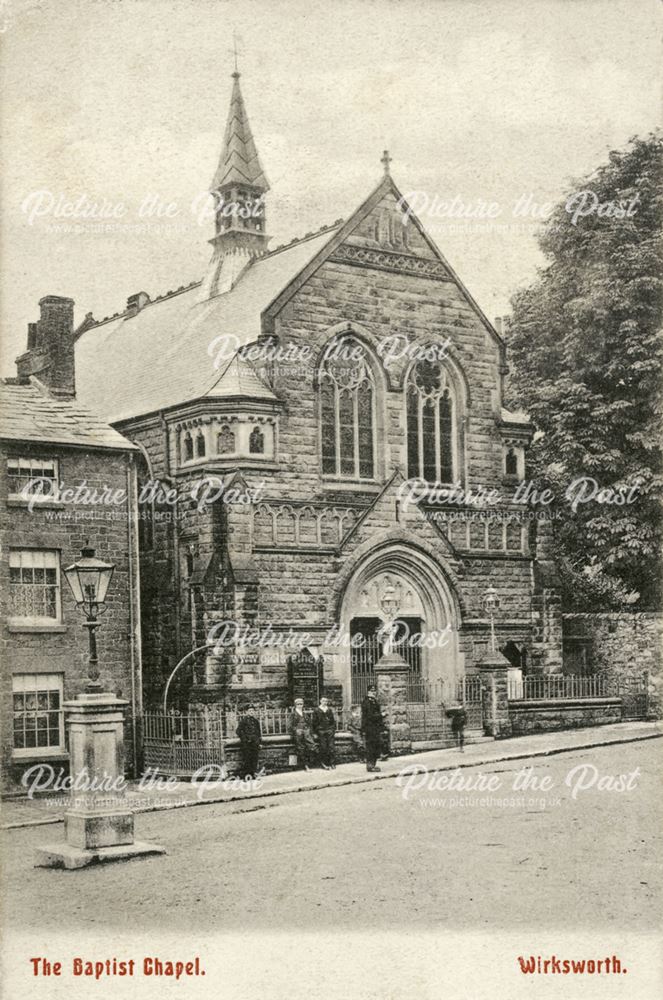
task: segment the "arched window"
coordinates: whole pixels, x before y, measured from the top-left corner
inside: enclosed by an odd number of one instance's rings
[[[440,362],[423,360],[416,363],[409,375],[407,387],[407,461],[409,478],[421,478],[429,482],[453,483],[455,474],[455,442],[457,414],[452,388],[447,378],[446,371]]]
[[[235,452],[235,434],[229,425],[224,425],[217,436],[217,454],[231,454]]]
[[[259,545],[273,545],[275,541],[274,522],[274,518],[271,510],[265,507],[260,507],[254,514],[253,524],[254,540],[254,544]]]
[[[516,476],[518,473],[518,458],[515,449],[511,448],[506,452],[505,459],[505,474],[509,476]]]
[[[345,340],[331,358],[325,360],[320,372],[321,423],[322,437],[322,474],[358,479],[373,479],[375,475],[374,440],[375,416],[375,388],[373,376],[364,349],[357,341]]]
[[[182,461],[185,462],[193,460],[194,454],[193,439],[189,433],[186,433],[183,439],[182,452]]]
[[[259,427],[254,427],[249,437],[249,452],[252,454],[264,454],[264,435],[262,431]]]
[[[199,432],[196,439],[196,451],[197,457],[204,457],[206,452],[205,439],[203,433]]]

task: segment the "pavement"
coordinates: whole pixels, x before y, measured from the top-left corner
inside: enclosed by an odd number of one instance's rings
[[[380,773],[368,773],[364,764],[357,762],[338,766],[334,771],[321,770],[287,772],[259,777],[255,782],[242,782],[235,779],[221,780],[220,776],[212,775],[209,781],[194,783],[172,779],[151,782],[144,780],[128,782],[126,798],[134,813],[150,813],[204,805],[259,800],[281,795],[381,781],[392,778],[405,768],[417,765],[432,773],[563,753],[595,747],[615,745],[663,737],[663,723],[658,722],[628,722],[603,726],[529,735],[502,740],[483,739],[467,745],[464,752],[448,748],[401,756],[380,763]],[[70,800],[64,792],[56,796],[46,795],[7,799],[2,802],[2,828],[8,830],[61,823]]]

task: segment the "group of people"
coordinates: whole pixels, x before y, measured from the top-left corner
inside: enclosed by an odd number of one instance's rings
[[[335,736],[337,727],[336,718],[327,698],[323,697],[309,719],[304,708],[304,701],[301,697],[295,699],[290,724],[290,732],[298,765],[308,772],[317,759],[324,770],[333,770],[336,766]],[[366,769],[370,772],[380,772],[377,760],[388,755],[388,728],[375,686],[370,686],[361,705],[361,721],[360,730],[365,747]],[[236,731],[240,744],[240,773],[243,778],[256,778],[262,739],[261,727],[253,704],[239,706],[240,717]],[[451,726],[458,747],[462,752],[464,748],[464,731],[468,716],[461,705],[450,710]]]
[[[323,697],[309,720],[304,710],[304,702],[302,698],[295,699],[290,725],[290,733],[299,765],[308,772],[317,757],[323,769],[331,770],[336,768],[335,745],[336,719],[327,698]],[[243,778],[255,778],[258,772],[258,763],[262,740],[262,734],[259,720],[256,714],[255,706],[250,704],[239,706],[240,717],[236,731],[240,743],[240,773]]]
[[[304,708],[304,700],[300,698],[295,699],[290,724],[290,733],[298,765],[308,772],[317,761],[324,770],[333,770],[336,766],[335,736],[337,729],[336,718],[327,698],[323,697],[309,718]],[[367,771],[378,771],[377,760],[383,754],[385,737],[387,729],[382,710],[379,704],[375,687],[370,687],[361,707],[361,733],[365,742]],[[239,706],[240,716],[236,731],[240,744],[240,772],[242,777],[253,778],[257,775],[262,738],[260,723],[253,704]]]

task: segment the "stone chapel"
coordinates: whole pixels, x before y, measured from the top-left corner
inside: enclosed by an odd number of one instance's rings
[[[380,630],[387,616],[397,621],[413,684],[451,684],[475,672],[494,641],[511,663],[527,672],[561,670],[561,616],[551,561],[550,525],[510,498],[525,474],[525,454],[534,430],[525,414],[509,412],[501,403],[508,361],[504,341],[408,206],[391,175],[389,155],[383,155],[381,180],[349,217],[272,248],[268,234],[270,187],[253,139],[240,86],[240,74],[235,71],[223,147],[210,190],[217,204],[210,263],[202,280],[154,298],[142,291],[130,296],[124,312],[97,322],[90,314],[73,335],[78,399],[139,447],[140,588],[144,704],[159,705],[172,670],[187,656],[171,685],[173,703],[212,703],[234,692],[277,704],[287,697],[287,661],[299,647],[315,657],[337,702],[349,706],[362,698],[381,650]],[[222,480],[228,495],[204,494],[196,483]],[[491,623],[484,600],[492,587],[498,604]],[[500,492],[498,503],[476,501],[475,491]],[[223,628],[223,649],[205,646]],[[165,490],[177,491],[177,504],[164,501]],[[418,502],[411,502],[411,481],[418,483]]]

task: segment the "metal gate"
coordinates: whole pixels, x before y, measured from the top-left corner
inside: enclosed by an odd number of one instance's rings
[[[166,774],[182,776],[194,774],[199,768],[212,764],[225,767],[225,740],[227,736],[227,715],[214,707],[206,710],[188,714],[184,714],[174,711],[168,713],[156,712],[143,714],[143,746],[144,766]]]
[[[356,705],[360,704],[366,695],[368,687],[375,684],[374,666],[382,655],[384,638],[378,634],[384,623],[378,618],[355,618],[351,624],[351,704]],[[404,638],[399,641],[397,632],[394,650],[400,653],[408,664],[408,701],[417,699],[417,693],[421,684],[421,647],[415,643],[407,643],[406,638],[420,633],[421,625],[420,619],[400,618],[396,621],[403,626]]]
[[[418,687],[412,687],[411,691],[416,697],[408,698],[407,715],[413,742],[430,742],[449,743],[453,742],[453,735],[451,731],[451,721],[447,715],[448,707],[454,703],[462,703],[467,715],[466,732],[476,735],[483,732],[482,696],[481,679],[477,674],[460,678],[456,683],[441,680],[432,682],[421,681]]]
[[[649,673],[646,671],[637,675],[626,675],[619,678],[617,684],[617,689],[621,702],[622,721],[646,719],[649,711]]]

